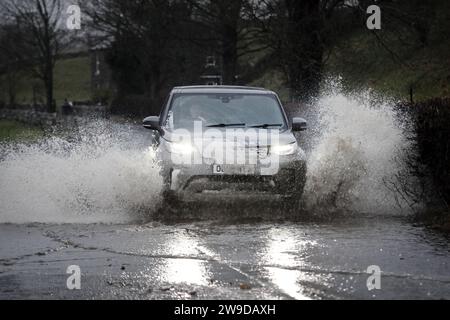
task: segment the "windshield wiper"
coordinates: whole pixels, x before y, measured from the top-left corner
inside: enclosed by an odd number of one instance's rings
[[[244,123],[238,123],[234,124],[223,124],[209,125],[206,127],[211,128],[219,128],[236,127],[244,127],[247,125]]]
[[[265,129],[273,127],[283,127],[283,124],[262,124],[260,125],[254,125],[249,127],[252,128],[258,128]]]

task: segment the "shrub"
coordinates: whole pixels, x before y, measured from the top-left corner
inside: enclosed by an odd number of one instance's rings
[[[450,105],[450,99],[435,99],[416,104],[411,107],[414,115],[415,129],[419,163],[425,164],[430,173],[433,184],[440,197],[448,206],[450,199]]]
[[[404,160],[408,166],[407,170],[417,178],[413,186],[407,186],[409,180],[408,173],[398,181],[402,191],[407,195],[415,198],[416,202],[435,205],[448,208],[450,196],[450,99],[446,98],[437,98],[413,104],[402,104],[398,106],[402,114],[407,113],[412,121],[412,125],[406,128],[409,138],[414,140],[415,149]]]

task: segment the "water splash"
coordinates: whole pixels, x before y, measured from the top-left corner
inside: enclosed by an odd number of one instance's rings
[[[116,124],[108,121],[97,121],[81,125],[70,131],[52,135],[37,144],[2,145],[0,152],[2,156],[0,163],[0,223],[125,223],[139,218],[138,215],[143,212],[147,213],[157,207],[161,182],[153,151],[149,146],[148,136],[139,136],[133,126]]]
[[[399,207],[406,208],[389,186],[392,178],[405,169],[405,164],[398,161],[402,155],[412,151],[410,140],[405,136],[403,129],[408,119],[400,119],[394,109],[394,102],[376,97],[369,91],[355,95],[345,94],[335,85],[330,91],[319,99],[313,109],[315,121],[312,137],[312,147],[309,154],[309,168],[305,199],[307,208],[312,211],[331,212],[342,210],[359,213],[382,214],[393,214],[404,210]]]
[[[0,145],[0,223],[126,223],[147,218],[161,205],[160,192],[162,184],[154,153],[150,146],[150,134],[137,126],[120,124],[109,121],[97,121],[76,126],[70,130],[53,133],[39,143],[30,145],[18,144]],[[393,108],[394,102],[374,98],[369,91],[356,95],[344,94],[337,86],[331,87],[304,116],[311,122],[312,131],[300,139],[309,145],[308,176],[304,199],[307,214],[328,214],[340,211],[374,214],[392,214],[398,212],[398,197],[386,183],[398,173],[405,170],[405,165],[398,159],[411,150],[411,142],[405,137],[403,127],[407,121],[399,118]],[[241,215],[245,208],[241,205],[237,210]],[[218,212],[209,210],[217,218]],[[261,211],[256,210],[256,215],[261,216]],[[273,211],[265,216],[273,216]]]

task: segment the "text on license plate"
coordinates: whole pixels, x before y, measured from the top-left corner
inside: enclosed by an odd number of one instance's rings
[[[212,170],[214,175],[253,175],[257,172],[255,166],[234,166],[220,165],[217,164],[213,165]]]

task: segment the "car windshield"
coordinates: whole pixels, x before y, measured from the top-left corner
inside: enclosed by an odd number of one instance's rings
[[[200,93],[196,94],[178,94],[174,95],[168,115],[166,124],[169,128],[178,129],[186,129],[193,128],[195,122],[200,122],[203,127],[241,127],[276,128],[285,128],[286,124],[284,116],[276,96],[264,94],[215,94]]]

